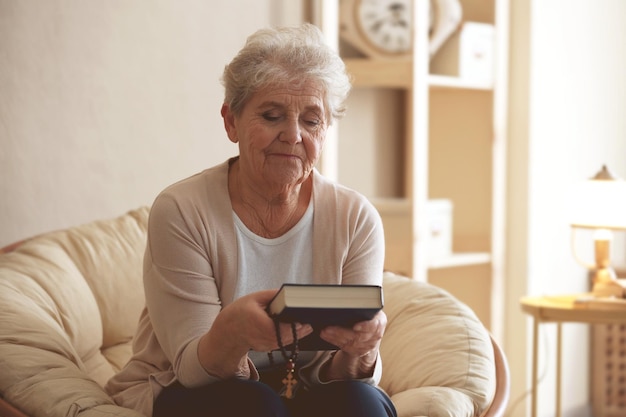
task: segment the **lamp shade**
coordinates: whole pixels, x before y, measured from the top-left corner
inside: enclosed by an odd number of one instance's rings
[[[571,225],[575,227],[613,229],[626,229],[626,181],[613,175],[604,165],[601,170],[593,177],[581,183],[574,189],[573,194]]]

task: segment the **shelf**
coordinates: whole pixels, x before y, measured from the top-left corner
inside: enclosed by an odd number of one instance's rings
[[[428,269],[438,269],[474,265],[487,264],[491,262],[491,256],[489,253],[477,252],[469,252],[465,253],[454,253],[449,256],[430,259],[428,261]]]
[[[346,58],[344,61],[348,71],[353,78],[353,83],[355,87],[367,87],[407,89],[412,87],[412,64],[410,60],[399,60],[380,61],[361,58]],[[457,77],[452,76],[431,74],[428,78],[428,84],[431,89],[463,89],[489,91],[493,90],[493,83],[485,81],[475,80],[467,80]]]
[[[403,89],[409,89],[412,85],[412,64],[410,60],[394,60],[384,61],[359,58],[346,58],[344,60],[348,72],[353,78],[353,86],[358,87],[396,88]]]
[[[428,81],[429,87],[432,89],[465,89],[476,90],[491,91],[493,88],[493,83],[491,82],[476,80],[466,80],[458,77],[442,75],[436,75],[430,74]]]

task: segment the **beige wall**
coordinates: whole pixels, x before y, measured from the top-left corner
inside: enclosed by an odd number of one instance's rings
[[[219,113],[223,92],[219,79],[225,63],[230,60],[253,30],[271,23],[291,23],[299,19],[297,2],[285,0],[239,0],[233,1],[175,0],[115,0],[111,1],[81,0],[0,0],[0,246],[31,235],[102,217],[115,216],[137,206],[151,203],[157,192],[172,182],[225,159],[237,151],[224,134]]]
[[[626,124],[623,117],[626,112],[626,50],[620,40],[626,39],[626,3],[621,0],[512,0],[511,88],[509,166],[508,274],[507,351],[512,367],[513,401],[521,398],[530,381],[530,345],[532,329],[519,307],[519,298],[525,295],[561,294],[586,291],[588,287],[586,272],[575,260],[570,249],[570,228],[568,222],[568,192],[573,185],[593,175],[605,163],[616,173],[626,179]],[[588,334],[586,326],[577,323],[563,326],[563,416],[588,416]],[[539,416],[554,416],[555,352],[555,325],[547,325],[540,333],[540,373],[547,373],[539,392]],[[523,416],[524,402],[510,416]]]

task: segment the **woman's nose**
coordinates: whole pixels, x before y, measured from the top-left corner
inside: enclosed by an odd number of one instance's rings
[[[289,121],[286,125],[279,137],[280,140],[293,144],[298,143],[302,141],[302,133],[299,125],[297,122],[293,122]]]

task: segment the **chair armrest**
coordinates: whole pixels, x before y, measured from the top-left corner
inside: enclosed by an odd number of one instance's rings
[[[0,397],[0,416],[5,417],[28,417],[28,416],[16,408],[4,399],[5,398]]]
[[[505,353],[492,336],[491,340],[494,350],[494,356],[496,367],[496,390],[495,395],[489,408],[485,411],[481,417],[500,417],[504,416],[509,401],[510,389],[510,371]]]

